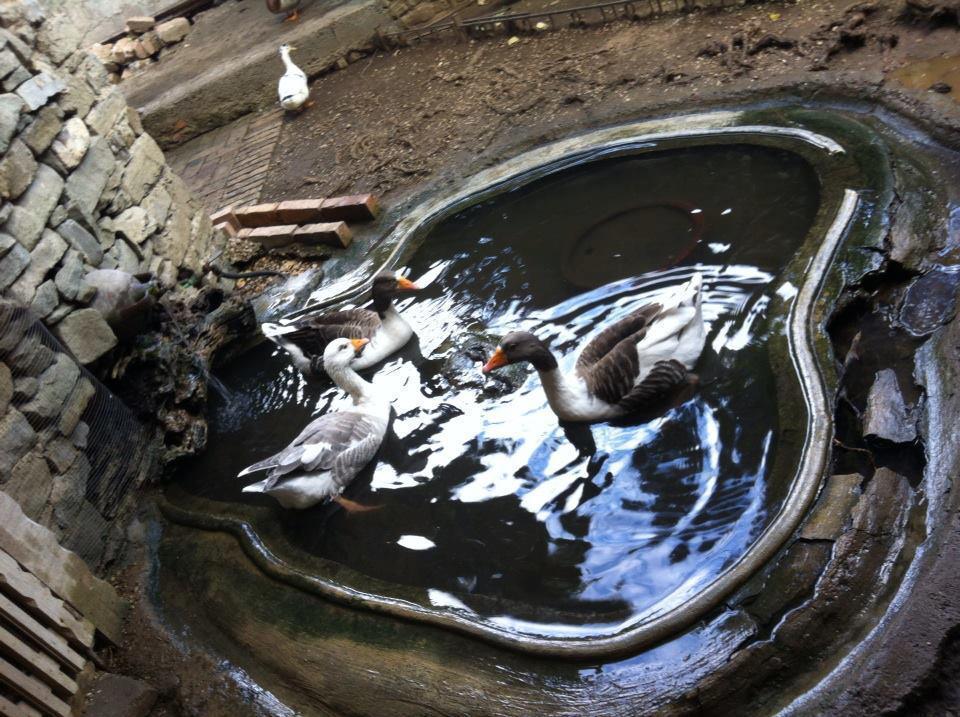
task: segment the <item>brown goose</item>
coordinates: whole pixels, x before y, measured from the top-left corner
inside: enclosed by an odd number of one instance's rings
[[[302,0],[266,0],[266,5],[269,11],[275,14],[288,13],[284,21],[296,22],[300,18],[299,7]]]
[[[307,317],[295,323],[283,325],[265,323],[261,326],[265,336],[288,352],[297,368],[307,376],[319,376],[323,374],[322,355],[327,344],[334,339],[351,337],[367,339],[369,343],[362,355],[352,363],[353,369],[362,370],[378,363],[404,346],[413,334],[413,330],[394,307],[393,300],[400,293],[420,290],[416,284],[391,272],[383,272],[374,278],[372,286],[373,310],[356,308]]]
[[[563,421],[601,421],[632,413],[664,396],[687,380],[705,345],[706,332],[701,309],[702,276],[698,273],[662,300],[643,305],[626,317],[604,329],[586,345],[578,358],[574,375],[563,375],[554,356],[541,340],[528,332],[512,332],[505,337],[483,369],[487,373],[505,365],[522,362],[531,363],[538,372],[551,409]]]

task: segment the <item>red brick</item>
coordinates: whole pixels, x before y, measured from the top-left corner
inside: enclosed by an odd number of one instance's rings
[[[211,224],[216,225],[225,223],[230,225],[233,229],[237,231],[241,228],[241,224],[235,214],[232,206],[229,206],[218,211],[211,215]]]
[[[367,221],[375,218],[379,213],[379,204],[375,196],[371,194],[349,196],[330,198],[325,201],[321,209],[321,218],[328,221]]]
[[[278,224],[277,207],[277,203],[268,203],[235,209],[234,213],[239,221],[241,226],[253,228],[270,226]]]
[[[320,217],[321,208],[325,200],[321,198],[315,199],[286,200],[278,204],[278,213],[279,221],[283,223],[304,224],[319,221]]]
[[[281,225],[255,228],[244,238],[249,241],[253,241],[267,247],[274,247],[286,245],[296,240],[294,234],[298,227],[295,225]]]
[[[342,248],[349,246],[352,240],[352,233],[344,221],[326,223],[314,223],[297,228],[294,237],[295,241],[307,244],[314,244],[319,243]]]

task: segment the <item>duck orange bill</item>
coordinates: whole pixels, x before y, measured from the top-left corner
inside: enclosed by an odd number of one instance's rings
[[[496,369],[509,364],[509,362],[501,347],[498,346],[494,353],[482,369],[483,374],[489,373]]]
[[[363,347],[369,343],[369,339],[363,338],[358,339],[352,339],[350,340],[356,352],[359,352]]]
[[[397,280],[397,287],[402,290],[415,291],[421,288],[413,282],[400,276]]]

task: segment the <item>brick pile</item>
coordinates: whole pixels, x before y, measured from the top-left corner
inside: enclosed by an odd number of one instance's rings
[[[190,31],[191,25],[188,19],[182,17],[173,19],[157,24],[153,17],[132,17],[127,19],[126,25],[127,35],[111,44],[95,44],[88,49],[103,63],[108,72],[109,81],[115,84],[128,77],[141,71],[157,60],[163,49],[182,41]]]

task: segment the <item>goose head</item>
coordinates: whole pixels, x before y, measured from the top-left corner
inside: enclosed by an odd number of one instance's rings
[[[557,368],[556,360],[544,342],[531,333],[519,331],[510,333],[504,336],[494,353],[482,369],[485,374],[507,365],[518,363],[530,363],[539,371],[547,371]]]
[[[420,287],[411,281],[392,272],[382,272],[373,279],[371,290],[374,307],[379,311],[387,307],[396,296],[402,293],[419,291]]]
[[[328,373],[339,371],[349,366],[353,359],[361,355],[365,346],[369,343],[369,339],[354,339],[340,338],[332,341],[325,348],[323,355],[323,366]]]
[[[282,43],[279,48],[279,52],[281,56],[289,56],[289,52],[298,49],[292,45],[288,43]]]

